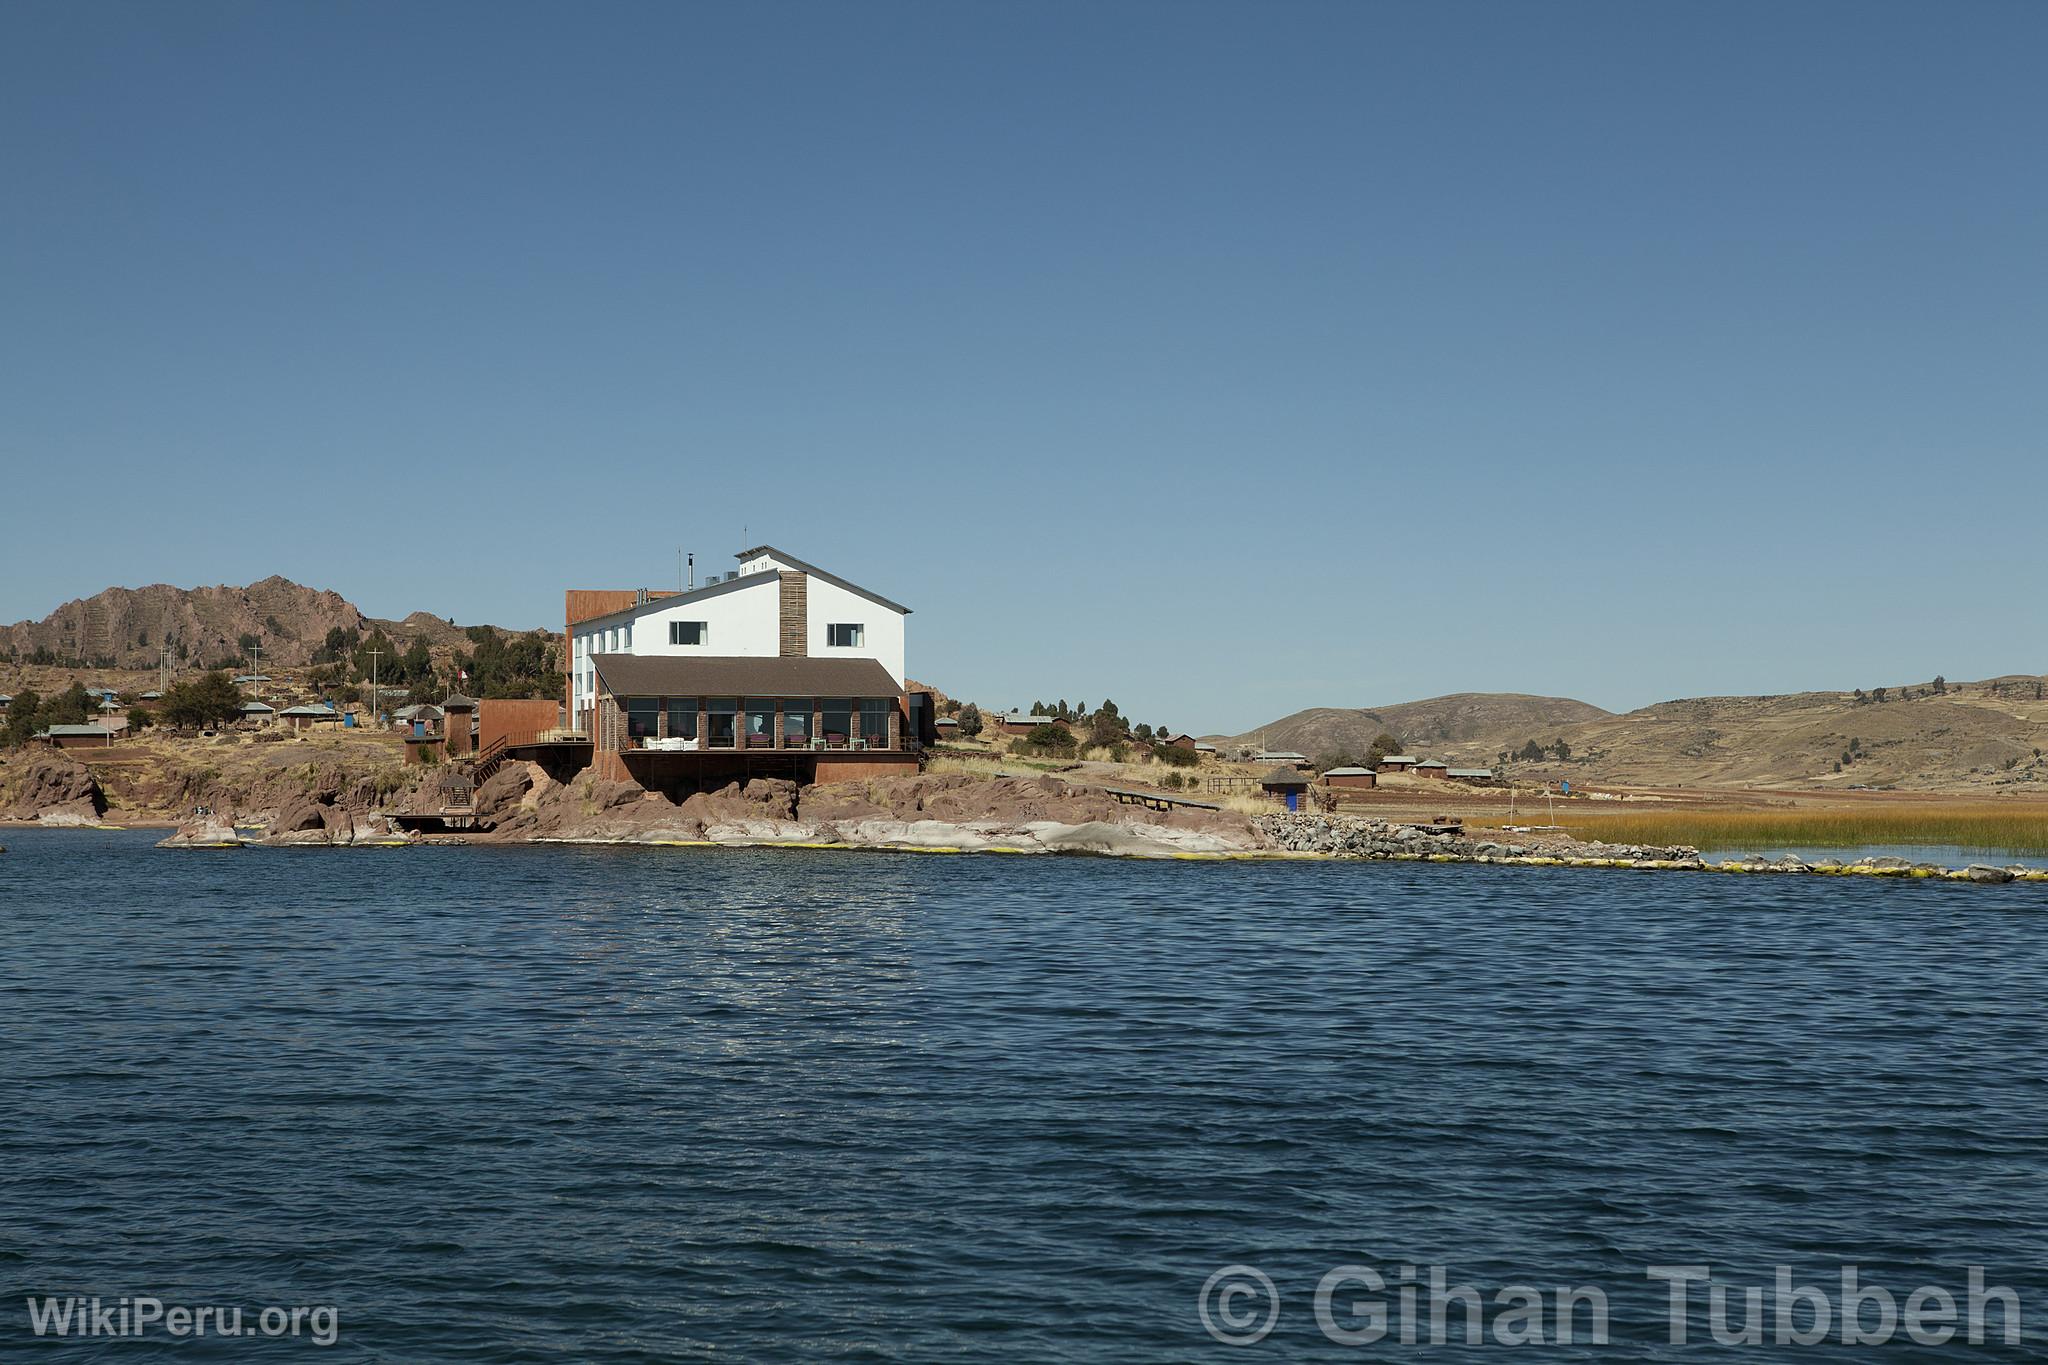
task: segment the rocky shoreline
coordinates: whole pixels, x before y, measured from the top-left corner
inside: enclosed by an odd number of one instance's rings
[[[586,773],[563,785],[530,764],[503,768],[477,792],[476,810],[489,832],[422,834],[408,831],[386,814],[357,807],[363,793],[328,783],[278,811],[260,813],[261,836],[244,839],[224,817],[185,825],[159,846],[173,848],[436,845],[558,844],[892,850],[936,853],[1084,854],[1155,859],[1317,859],[1776,874],[1842,875],[1991,884],[2048,881],[2048,870],[1978,864],[1958,869],[1894,858],[1804,861],[1790,856],[1712,862],[1695,848],[1585,842],[1547,830],[1467,835],[1461,829],[1340,815],[1274,812],[1252,815],[1187,807],[1156,813],[1118,804],[1102,790],[1049,777],[995,778],[925,775],[810,788],[767,778],[674,802],[629,783],[603,782]]]
[[[1558,866],[1791,875],[1869,876],[1921,880],[1935,879],[1983,884],[2003,884],[2017,881],[2048,882],[2048,869],[1977,864],[1958,869],[1893,857],[1868,857],[1850,862],[1827,858],[1809,861],[1787,854],[1774,859],[1753,855],[1737,860],[1708,861],[1697,848],[1609,844],[1554,837],[1519,836],[1532,842],[1511,842],[1370,819],[1297,814],[1255,816],[1254,823],[1276,847],[1301,854],[1371,860],[1448,862],[1528,866]]]

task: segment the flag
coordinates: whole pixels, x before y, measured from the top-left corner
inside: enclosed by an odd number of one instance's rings
[[[467,682],[469,678],[467,671],[459,669],[458,672],[459,680]]]

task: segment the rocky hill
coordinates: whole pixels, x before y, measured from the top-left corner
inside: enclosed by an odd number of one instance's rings
[[[1511,694],[1475,694],[1467,693],[1374,708],[1314,708],[1299,712],[1240,735],[1207,737],[1225,750],[1240,747],[1292,750],[1311,755],[1346,753],[1362,756],[1381,732],[1391,733],[1412,749],[1492,754],[1501,748],[1519,746],[1535,733],[1549,734],[1561,728],[1609,717],[1610,712],[1574,699]]]
[[[180,659],[202,664],[241,655],[240,637],[251,634],[262,640],[262,663],[284,667],[307,665],[332,628],[368,633],[380,628],[395,641],[423,637],[434,647],[462,644],[462,632],[445,618],[418,611],[399,622],[369,618],[339,594],[274,576],[249,585],[182,588],[160,583],[139,588],[112,587],[92,597],[67,602],[41,620],[0,627],[0,658],[25,663],[38,659],[124,669],[154,669],[162,646],[173,647]]]

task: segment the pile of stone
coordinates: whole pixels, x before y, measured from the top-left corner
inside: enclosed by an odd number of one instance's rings
[[[1466,836],[1456,829],[1357,817],[1275,812],[1254,817],[1254,825],[1269,847],[1283,851],[1371,858],[1485,862],[1515,860],[1584,862],[1596,865],[1620,864],[1704,866],[1697,848],[1577,842],[1569,839],[1510,841]]]

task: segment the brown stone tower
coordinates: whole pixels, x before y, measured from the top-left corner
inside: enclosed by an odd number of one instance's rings
[[[472,721],[477,705],[475,699],[452,693],[440,704],[444,714],[445,753],[451,758],[467,755],[472,749]]]

